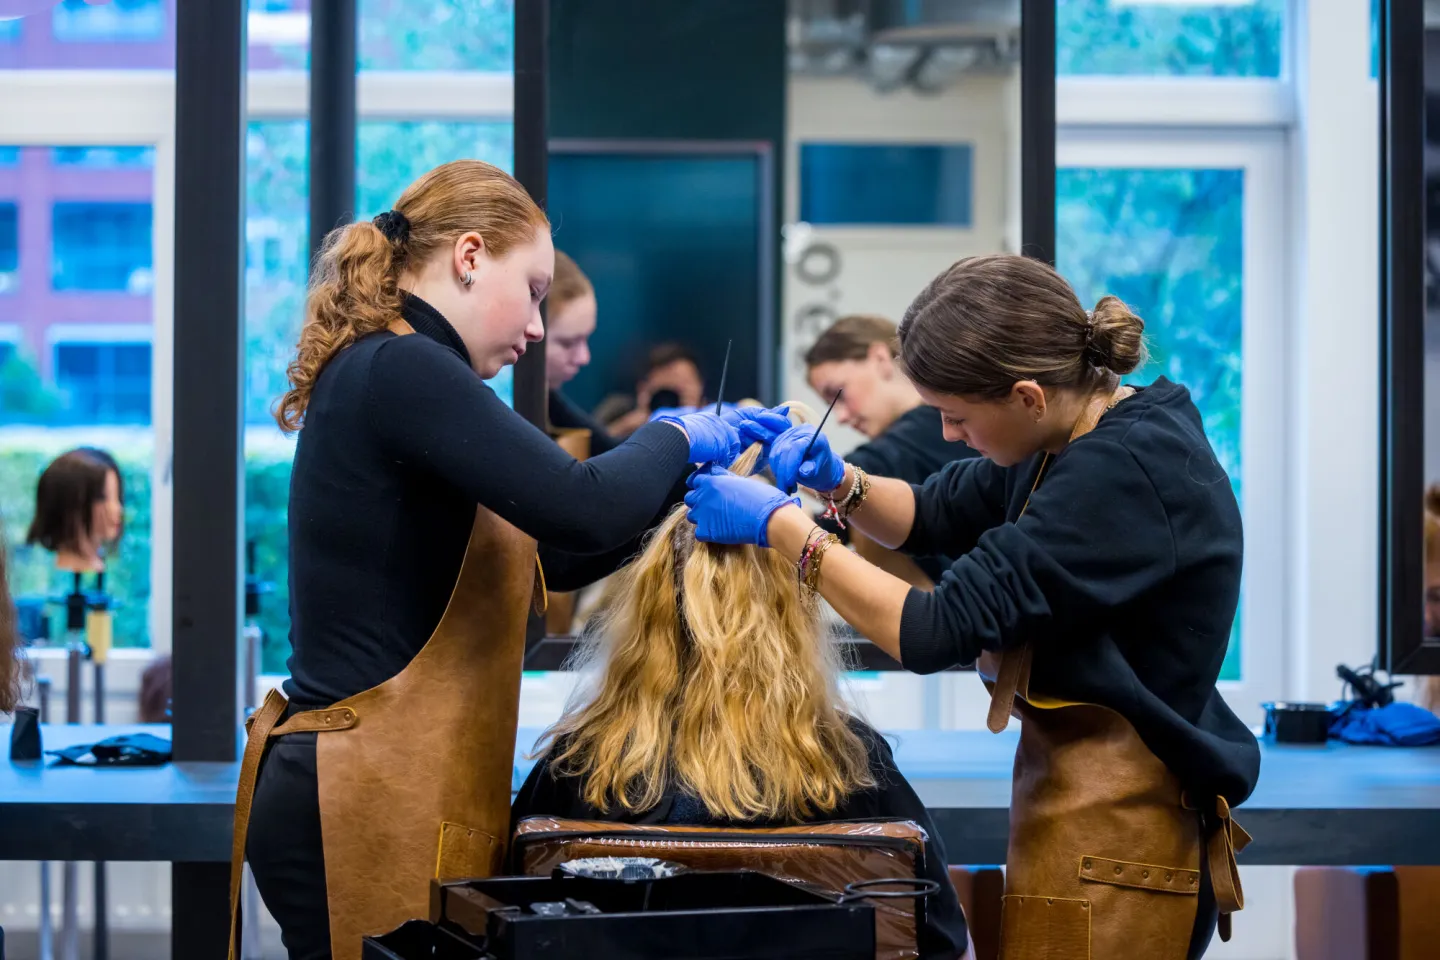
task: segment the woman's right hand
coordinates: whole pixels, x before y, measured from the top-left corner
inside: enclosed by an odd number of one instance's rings
[[[793,493],[799,483],[820,493],[828,493],[841,485],[845,475],[845,462],[833,453],[826,437],[818,432],[814,425],[806,424],[792,427],[777,437],[770,446],[769,463],[780,490]]]
[[[668,423],[678,428],[687,436],[690,445],[689,462],[698,464],[714,463],[727,468],[739,454],[741,447],[740,437],[735,427],[721,417],[707,410],[679,415],[661,415],[656,422]]]

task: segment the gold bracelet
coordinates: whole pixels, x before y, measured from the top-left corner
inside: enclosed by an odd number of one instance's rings
[[[822,560],[829,547],[840,542],[836,535],[827,532],[817,542],[814,548],[807,573],[807,581],[806,585],[812,593],[818,593],[820,584]]]
[[[812,535],[808,540],[800,562],[800,573],[801,583],[811,594],[818,593],[821,563],[823,556],[830,546],[840,542],[838,537],[817,527],[818,536]]]

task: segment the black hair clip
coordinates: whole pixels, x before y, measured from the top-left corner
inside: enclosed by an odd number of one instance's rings
[[[391,243],[399,246],[403,246],[408,243],[410,231],[410,222],[404,214],[392,209],[384,212],[374,217],[372,222]]]

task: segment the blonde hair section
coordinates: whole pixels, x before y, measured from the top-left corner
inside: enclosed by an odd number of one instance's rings
[[[641,555],[613,580],[610,601],[591,624],[576,664],[585,677],[561,719],[542,737],[542,752],[551,754],[556,773],[580,778],[584,801],[602,811],[641,812],[655,807],[673,787],[696,797],[714,819],[798,821],[833,811],[851,793],[875,785],[865,744],[852,728],[838,685],[843,668],[836,646],[822,629],[818,602],[801,594],[793,565],[775,551],[752,546],[724,546],[698,542],[680,504],[653,533]],[[734,474],[751,477],[762,451],[757,443],[730,467]],[[792,419],[809,422],[809,411],[792,403]]]

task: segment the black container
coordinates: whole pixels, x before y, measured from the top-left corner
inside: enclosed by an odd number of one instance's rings
[[[1327,742],[1332,716],[1327,704],[1304,702],[1267,702],[1262,705],[1266,712],[1264,735],[1277,743],[1313,744]]]
[[[484,951],[469,938],[461,936],[425,921],[415,920],[407,923],[391,933],[378,937],[366,937],[362,943],[361,960],[411,960],[416,957],[431,960],[483,960]]]
[[[874,907],[864,902],[843,903],[794,884],[751,871],[715,872],[694,871],[659,879],[630,881],[579,877],[534,877],[485,879],[441,884],[431,902],[438,906],[438,923],[429,929],[435,938],[444,930],[469,932],[485,960],[730,960],[874,960]],[[420,929],[409,924],[392,934],[366,940],[362,960],[411,960],[444,957]]]
[[[42,756],[42,749],[39,714],[38,707],[20,707],[15,710],[10,749],[10,760],[15,761],[39,761]]]

